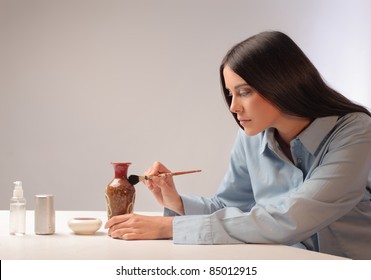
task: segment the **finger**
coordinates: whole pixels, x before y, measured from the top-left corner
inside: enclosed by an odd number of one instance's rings
[[[129,232],[131,233],[126,233],[121,236],[121,239],[126,240],[136,240],[140,239],[138,234],[133,232]]]
[[[152,166],[146,171],[145,175],[150,176],[156,176],[161,173],[160,172],[160,171],[162,167],[161,168],[162,164],[159,162],[154,162]]]
[[[141,182],[149,188],[154,186],[153,183],[154,183],[151,179],[149,180],[145,180]]]
[[[118,238],[127,240],[131,239],[129,240],[139,239],[139,236],[143,234],[142,230],[140,228],[130,227],[125,227],[123,228],[119,228],[111,232],[110,236],[113,238]]]
[[[155,170],[154,166],[151,166],[149,169],[144,172],[144,175],[149,176],[154,175],[159,171]]]
[[[143,183],[152,190],[152,189],[154,186],[152,179],[153,179],[160,175],[164,173],[170,173],[171,171],[164,166],[161,162],[157,161],[145,172],[145,174],[143,175],[149,176],[153,177],[152,178],[148,180],[145,180]],[[165,175],[164,177],[166,177]]]
[[[121,228],[116,230],[115,230],[111,232],[110,236],[113,238],[120,238],[122,239],[124,235],[129,235],[127,234],[133,233],[133,229],[129,228]]]
[[[153,177],[151,181],[153,181],[152,183],[158,187],[161,188],[168,188],[174,185],[174,182],[172,176],[161,176],[159,177]]]
[[[163,173],[167,173],[172,172],[169,169],[164,166],[161,162],[157,161],[153,164],[154,171],[155,170],[159,173],[156,175]]]
[[[111,227],[115,224],[117,223],[117,218],[118,220],[117,216],[113,216],[115,217],[110,218],[105,224],[104,228],[106,229]]]
[[[147,185],[148,190],[152,191],[157,188],[157,187],[152,180],[147,180],[143,181],[143,183],[146,187]]]
[[[129,219],[131,214],[127,214],[123,215],[118,215],[113,217],[107,221],[104,228],[110,228],[115,225],[126,221]]]

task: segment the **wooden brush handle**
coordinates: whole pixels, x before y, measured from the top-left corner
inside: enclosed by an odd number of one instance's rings
[[[157,177],[161,177],[174,176],[188,174],[193,173],[200,172],[203,170],[192,170],[188,171],[184,171],[176,172],[164,173],[157,175]]]

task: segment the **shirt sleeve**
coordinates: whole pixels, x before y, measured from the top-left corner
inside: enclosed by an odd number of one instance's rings
[[[245,212],[249,212],[255,204],[254,195],[252,190],[251,183],[246,161],[244,149],[241,139],[245,136],[242,130],[237,135],[231,154],[228,169],[215,195],[211,198],[195,196],[182,196],[185,213],[187,215],[192,215],[209,214],[226,207],[235,207],[240,209]]]
[[[225,230],[220,220],[234,217],[236,213],[249,212],[255,204],[255,200],[247,167],[245,156],[244,148],[241,140],[244,136],[244,132],[240,130],[237,136],[232,150],[228,169],[215,195],[211,198],[195,196],[181,196],[183,203],[186,216],[178,216],[165,208],[165,215],[177,216],[174,220],[173,226],[174,236],[174,243],[207,244],[242,243],[244,242],[234,238]],[[239,227],[234,230],[243,229]]]
[[[223,204],[233,200],[232,193],[237,190],[237,199],[232,207],[223,208],[211,214],[175,217],[173,225],[174,237],[174,243],[207,244],[238,243],[277,243],[291,245],[304,240],[349,212],[363,197],[367,185],[368,175],[371,168],[371,127],[369,117],[360,119],[340,125],[329,137],[318,153],[317,160],[304,182],[292,191],[264,205],[253,204],[251,187],[244,191],[240,181],[242,174],[246,175],[246,168],[237,159],[240,155],[240,145],[235,145],[228,173],[216,196]],[[239,200],[239,194],[245,194],[245,198],[249,198],[247,209],[238,208],[244,199]],[[229,193],[229,188],[233,188],[234,179],[236,189]]]

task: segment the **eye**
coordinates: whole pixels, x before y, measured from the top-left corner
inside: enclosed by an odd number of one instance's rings
[[[253,92],[253,90],[251,89],[245,88],[247,89],[241,89],[238,93],[239,95],[243,97],[246,96],[247,96]]]

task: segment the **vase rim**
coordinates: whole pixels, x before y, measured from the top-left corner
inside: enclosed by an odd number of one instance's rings
[[[116,165],[125,165],[123,164],[129,165],[132,163],[130,162],[111,162],[111,164]]]

